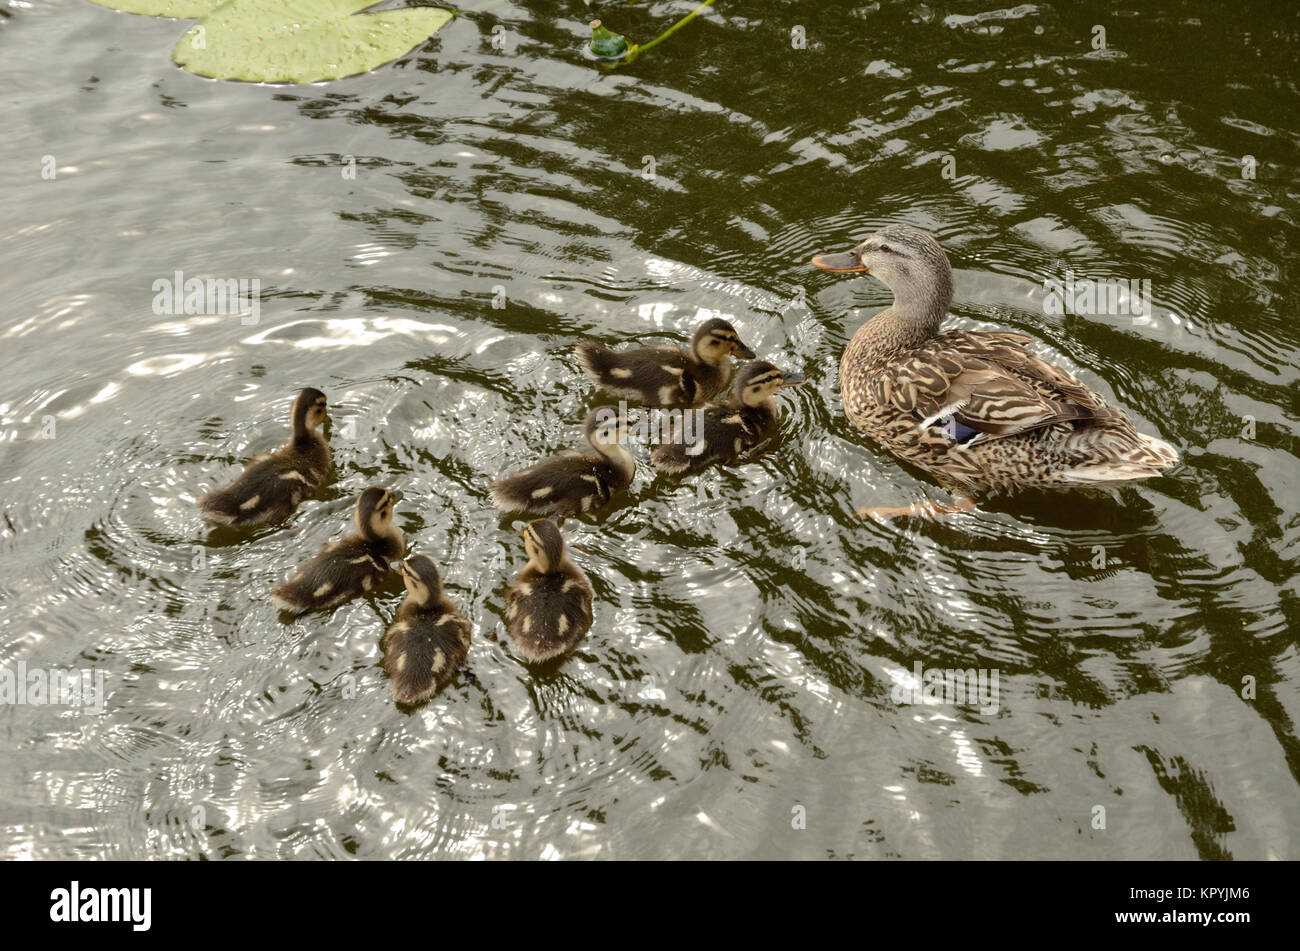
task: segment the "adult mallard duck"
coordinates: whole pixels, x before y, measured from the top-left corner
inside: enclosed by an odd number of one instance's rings
[[[268,599],[280,610],[296,615],[319,609],[332,609],[367,592],[389,574],[391,561],[402,556],[405,544],[403,534],[392,521],[395,504],[402,499],[402,493],[377,487],[365,489],[358,500],[354,514],[357,533],[327,544],[286,582],[272,589]]]
[[[1114,408],[1070,374],[1027,351],[1029,336],[1012,332],[940,330],[953,296],[952,269],[941,247],[928,233],[897,223],[881,229],[847,253],[817,255],[811,263],[825,271],[871,273],[894,293],[894,303],[855,332],[840,362],[840,387],[848,419],[900,458],[930,473],[959,498],[959,505],[868,510],[873,515],[914,514],[972,509],[971,494],[1029,487],[1105,486],[1155,476],[1178,461],[1178,452],[1166,442],[1138,432],[1126,414]]]
[[[314,494],[328,475],[331,465],[331,451],[319,429],[327,417],[326,396],[315,388],[305,388],[296,396],[291,413],[292,436],[286,444],[274,452],[257,456],[248,462],[244,471],[228,485],[201,496],[196,503],[205,516],[212,521],[233,525],[251,525],[269,521],[279,523],[290,515],[301,500]]]
[[[472,628],[455,605],[444,593],[440,575],[434,562],[426,556],[416,555],[401,562],[401,569],[407,591],[407,595],[382,639],[383,666],[390,679],[392,691],[398,703],[409,706],[423,703],[449,682],[467,658]]]
[[[528,663],[542,663],[553,660],[569,652],[586,634],[592,623],[592,590],[584,574],[567,556],[564,539],[557,524],[548,518],[532,521],[518,533],[523,535],[528,562],[507,594],[506,623],[508,632],[518,651]]]
[[[731,355],[753,360],[756,354],[741,341],[735,328],[725,320],[715,318],[706,321],[697,330],[693,338],[690,352],[674,347],[645,347],[613,351],[594,341],[580,341],[575,348],[579,362],[591,378],[608,390],[637,398],[646,406],[697,405],[714,396],[725,387],[731,376]]]
[[[804,383],[806,377],[797,373],[785,373],[766,361],[747,364],[738,374],[733,397],[724,404],[709,404],[697,413],[686,411],[681,424],[675,423],[668,441],[658,446],[651,455],[652,464],[660,471],[678,473],[697,471],[714,462],[728,462],[760,441],[777,422],[778,412],[774,396],[779,389]]]
[[[496,480],[489,485],[494,503],[504,511],[556,515],[561,521],[568,516],[597,509],[606,504],[614,494],[630,486],[635,470],[634,459],[624,446],[628,433],[628,420],[612,407],[600,407],[589,414],[584,426],[584,436],[596,453],[570,451],[548,459],[520,472]]]

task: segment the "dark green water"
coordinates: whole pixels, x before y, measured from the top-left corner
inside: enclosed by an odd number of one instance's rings
[[[101,717],[50,706],[0,706],[0,854],[11,857],[427,857],[1300,858],[1298,392],[1296,15],[1290,5],[733,2],[726,0],[626,71],[603,73],[580,53],[593,14],[644,41],[691,4],[511,3],[456,20],[413,55],[368,75],[318,86],[274,87],[199,80],[169,63],[183,23],[117,14],[78,0],[33,0],[2,9],[0,424],[0,663],[103,670],[109,695]],[[936,487],[868,443],[843,420],[835,369],[846,339],[890,297],[878,283],[817,273],[806,263],[894,220],[925,227],[942,241],[957,271],[952,325],[1016,328],[1185,456],[1172,474],[1108,496],[1023,496],[936,524],[859,522],[855,509],[940,497]],[[522,546],[487,500],[488,479],[575,443],[582,413],[601,401],[570,356],[574,339],[679,339],[711,314],[729,315],[759,355],[807,374],[766,457],[681,483],[642,472],[605,518],[565,524],[597,592],[593,632],[559,671],[537,677],[492,640]],[[468,673],[414,715],[395,710],[379,665],[379,638],[401,595],[395,585],[329,615],[281,626],[263,593],[348,522],[353,498],[370,483],[403,489],[399,520],[414,550],[434,557],[475,630]],[[338,477],[283,530],[213,531],[191,500],[282,439],[289,400],[305,384],[329,394]],[[1151,281],[1152,317],[1044,315],[1043,280],[1065,273]],[[175,273],[262,281],[261,317],[154,315],[152,283]],[[999,710],[895,704],[890,692],[916,665],[998,670]],[[1092,50],[1093,25],[1106,26],[1107,50]]]

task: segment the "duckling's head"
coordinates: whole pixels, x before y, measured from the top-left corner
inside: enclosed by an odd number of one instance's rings
[[[555,571],[563,562],[565,555],[565,544],[563,536],[556,522],[551,519],[539,519],[530,523],[518,532],[524,539],[530,565],[543,573]]]
[[[372,487],[365,490],[358,500],[355,512],[355,520],[358,532],[367,540],[374,540],[390,536],[394,533],[393,516],[396,503],[402,499],[402,493],[377,487]]]
[[[952,275],[950,263],[937,241],[925,232],[905,224],[891,224],[879,230],[848,252],[814,256],[812,263],[820,269],[836,273],[858,272],[871,274],[888,287],[895,295],[895,308],[905,316],[932,318],[937,311],[940,320],[945,315],[952,299]]]
[[[401,572],[410,598],[420,605],[430,605],[438,599],[442,591],[442,583],[439,571],[432,559],[423,555],[416,555],[404,560],[401,564]]]
[[[714,318],[705,322],[695,333],[692,344],[692,351],[700,361],[714,365],[720,364],[724,359],[734,354],[745,359],[754,359],[756,354],[740,340],[738,333],[730,323],[722,319]]]
[[[301,390],[295,400],[292,412],[292,422],[295,433],[299,435],[315,432],[327,419],[327,401],[324,393],[316,389],[308,387]]]
[[[601,451],[627,442],[631,424],[628,418],[615,407],[607,406],[598,408],[589,414],[584,424],[584,436],[591,445]]]
[[[735,385],[737,394],[745,406],[758,407],[770,400],[777,391],[785,387],[800,385],[806,382],[806,377],[798,373],[785,373],[772,364],[760,361],[746,365],[738,375]]]

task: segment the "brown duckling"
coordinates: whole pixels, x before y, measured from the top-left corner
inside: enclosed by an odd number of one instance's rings
[[[738,374],[734,395],[725,404],[709,404],[703,410],[702,431],[687,435],[680,424],[675,424],[671,441],[657,446],[651,454],[652,463],[659,471],[678,473],[697,471],[715,462],[728,462],[758,443],[775,425],[778,415],[774,394],[784,387],[800,385],[807,380],[802,374],[784,372],[766,361],[747,364]]]
[[[329,473],[331,466],[331,450],[318,429],[327,419],[326,396],[316,388],[304,388],[294,401],[291,416],[292,436],[286,444],[276,451],[254,457],[234,481],[199,498],[196,503],[207,519],[227,525],[250,525],[265,522],[281,522],[293,512],[301,500],[315,494]]]
[[[611,407],[601,407],[591,412],[584,424],[584,435],[596,453],[566,452],[519,472],[491,482],[490,489],[494,503],[504,511],[554,514],[561,520],[568,516],[597,509],[609,502],[612,496],[630,485],[635,471],[634,459],[624,446],[629,427],[627,418]]]
[[[636,397],[646,406],[697,405],[714,396],[725,387],[731,376],[731,356],[735,354],[745,359],[755,359],[755,353],[741,341],[735,328],[725,320],[714,318],[701,325],[694,335],[690,352],[674,347],[645,347],[613,351],[594,341],[581,341],[575,346],[578,360],[590,377],[607,390]]]
[[[367,592],[388,574],[391,561],[403,555],[405,538],[393,522],[394,507],[403,494],[372,486],[364,491],[357,502],[354,515],[357,533],[327,544],[286,582],[272,589],[268,598],[277,608],[295,615],[318,609],[332,609]]]
[[[407,593],[391,625],[382,638],[383,666],[391,681],[392,693],[399,704],[413,705],[425,702],[446,685],[467,658],[471,635],[471,626],[450,599],[444,594],[440,575],[434,562],[426,556],[416,555],[401,562],[401,569]]]
[[[506,625],[517,651],[529,663],[541,663],[555,659],[571,651],[586,634],[592,623],[592,590],[584,574],[567,556],[564,538],[556,522],[549,519],[539,519],[532,522],[519,532],[524,539],[528,562],[507,594]]]

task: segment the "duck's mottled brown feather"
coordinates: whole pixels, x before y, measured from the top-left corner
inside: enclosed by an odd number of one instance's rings
[[[913,347],[884,355],[872,347],[870,321],[855,336],[841,362],[841,382],[848,419],[899,456],[931,472],[943,482],[977,490],[1005,490],[1025,486],[1097,484],[1151,476],[1176,461],[1176,452],[1164,442],[1139,434],[1126,415],[1105,405],[1103,399],[1066,371],[1025,350],[1029,337],[1018,333],[956,330],[939,333]],[[954,422],[975,431],[974,437],[962,441],[954,436]]]

